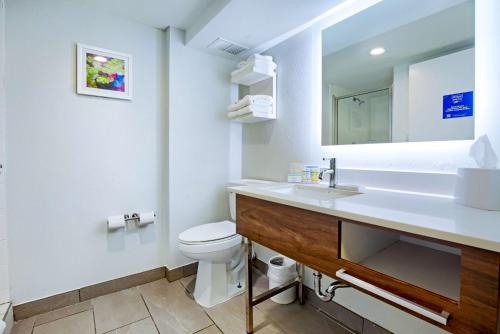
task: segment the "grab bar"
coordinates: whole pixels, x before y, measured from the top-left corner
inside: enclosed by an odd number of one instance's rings
[[[440,313],[438,313],[425,307],[423,307],[413,302],[398,296],[383,289],[379,288],[374,285],[357,278],[346,273],[346,269],[341,269],[336,272],[336,276],[344,281],[352,284],[363,289],[392,302],[399,305],[412,311],[435,321],[441,324],[446,325],[450,314],[444,310]]]

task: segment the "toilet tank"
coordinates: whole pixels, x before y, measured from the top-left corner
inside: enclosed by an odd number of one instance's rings
[[[276,182],[269,181],[250,179],[240,179],[242,180],[230,181],[227,186],[228,187],[245,186],[263,186],[273,184]],[[236,221],[236,194],[230,190],[228,190],[229,200],[229,204],[231,219],[232,221]]]

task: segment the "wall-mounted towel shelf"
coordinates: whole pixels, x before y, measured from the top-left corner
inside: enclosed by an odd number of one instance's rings
[[[260,113],[254,112],[250,114],[243,115],[239,117],[232,118],[231,121],[232,121],[243,123],[254,123],[276,119],[276,115],[275,113],[271,115],[268,113]]]
[[[254,123],[278,119],[277,118],[276,97],[276,71],[275,73],[276,64],[270,61],[270,64],[263,65],[262,60],[258,60],[259,64],[257,65],[252,65],[248,64],[240,69],[236,70],[231,73],[231,82],[233,85],[233,91],[232,102],[234,103],[238,101],[246,95],[267,95],[273,97],[272,112],[256,112],[256,111],[235,117],[228,117],[231,121],[243,123]]]
[[[265,71],[258,67],[255,66],[251,67],[246,67],[239,70],[235,72],[231,75],[231,82],[237,84],[249,86],[255,84],[264,80],[270,79],[275,76],[274,70],[270,71]]]

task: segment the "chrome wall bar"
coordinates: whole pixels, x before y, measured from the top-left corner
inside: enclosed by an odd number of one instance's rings
[[[298,297],[300,304],[304,303],[303,283],[304,273],[304,268],[303,264],[297,264],[297,269],[299,274],[298,278],[257,295],[254,299],[252,288],[253,284],[252,257],[253,253],[251,240],[245,238],[247,256],[246,257],[246,300],[245,304],[246,308],[246,329],[248,334],[253,333],[253,307],[270,298],[291,288],[298,287]]]
[[[299,277],[298,278],[299,282],[298,287],[298,299],[300,304],[303,305],[305,302],[304,290],[304,286],[303,281],[304,283],[305,269],[304,271],[305,266],[301,263],[298,263],[297,266],[298,273]]]
[[[299,286],[299,278],[297,278],[282,285],[275,287],[260,294],[253,299],[252,304],[254,306],[278,294],[287,290],[292,287]]]
[[[246,310],[246,330],[248,334],[254,333],[253,332],[253,283],[252,258],[253,254],[252,243],[248,238],[245,238],[246,246],[246,290],[246,304],[245,302]]]

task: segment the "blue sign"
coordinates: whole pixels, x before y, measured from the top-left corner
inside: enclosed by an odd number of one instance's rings
[[[448,119],[466,117],[473,117],[473,91],[466,92],[447,95],[443,96],[443,119]]]

